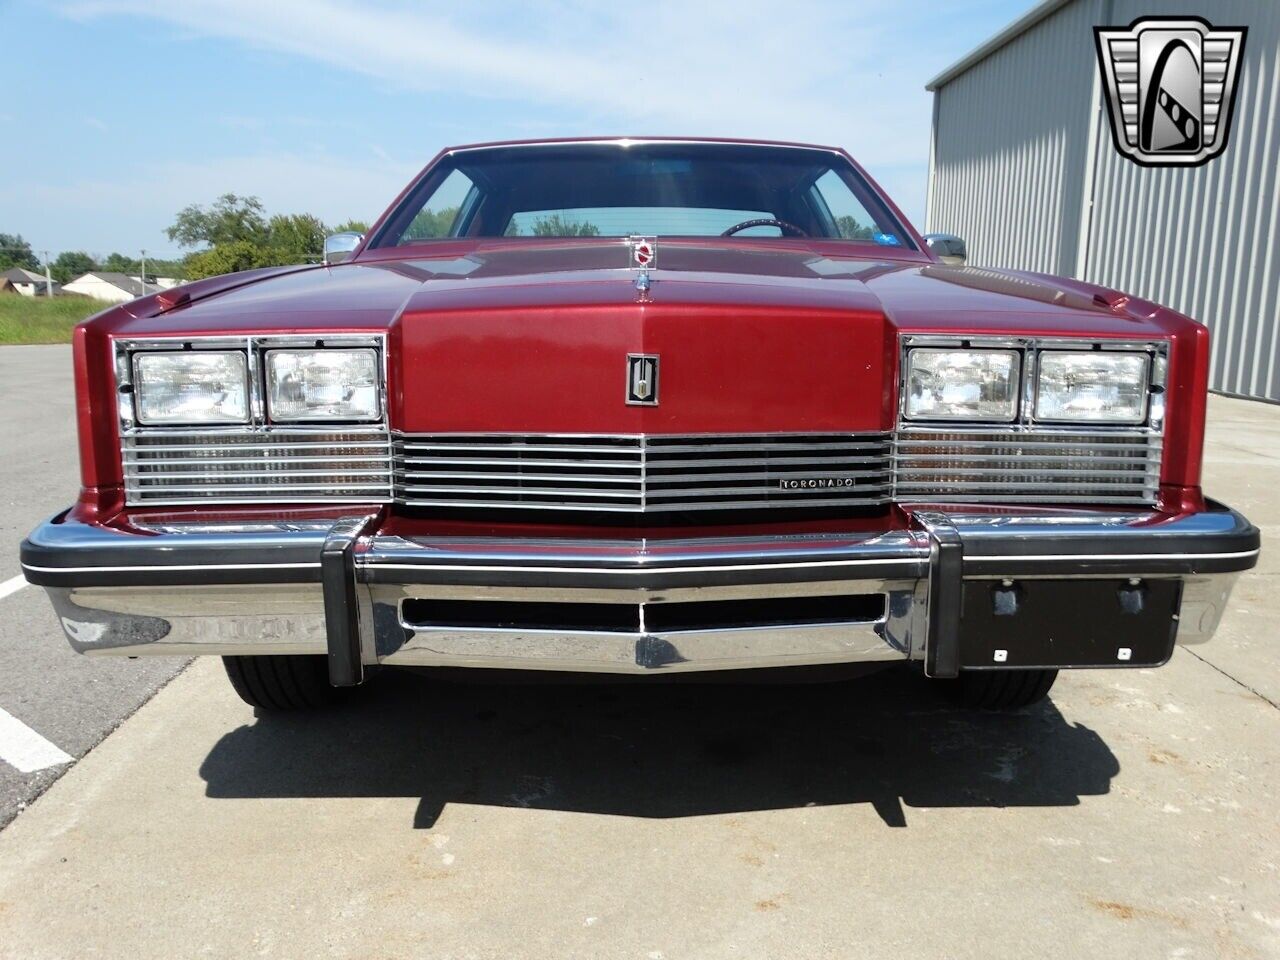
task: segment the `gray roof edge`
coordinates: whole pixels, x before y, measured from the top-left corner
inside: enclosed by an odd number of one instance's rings
[[[984,59],[1063,7],[1076,0],[1040,0],[1034,7],[1000,31],[938,74],[924,86],[927,91],[933,92]]]

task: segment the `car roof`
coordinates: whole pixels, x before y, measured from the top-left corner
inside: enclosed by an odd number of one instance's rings
[[[613,144],[617,145],[655,143],[696,144],[701,143],[722,145],[762,146],[807,149],[838,153],[843,152],[839,147],[803,142],[752,139],[678,136],[586,136],[582,137],[530,139],[484,142],[459,145],[446,148],[442,154],[494,148],[555,146],[579,144]]]

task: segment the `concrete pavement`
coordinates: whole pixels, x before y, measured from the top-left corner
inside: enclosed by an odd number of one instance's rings
[[[183,666],[181,661],[90,661],[75,655],[63,641],[43,590],[27,586],[0,597],[0,709],[50,744],[74,758],[82,756]],[[20,575],[18,551],[21,538],[40,521],[74,502],[79,485],[70,346],[8,346],[0,348],[0,577],[2,583]],[[55,763],[24,771],[5,761],[0,750],[0,828],[66,771],[66,765]]]
[[[1084,957],[1261,958],[1280,956],[1280,594],[1274,545],[1280,525],[1280,408],[1213,398],[1207,488],[1264,526],[1263,567],[1242,578],[1222,634],[1209,645],[1179,650],[1162,670],[1076,672],[1062,676],[1049,703],[1014,717],[957,712],[903,670],[848,684],[801,687],[566,687],[444,684],[387,670],[362,700],[328,716],[258,718],[231,693],[217,661],[197,661],[79,763],[0,835],[0,958],[344,957],[357,958],[689,957],[976,958]]]

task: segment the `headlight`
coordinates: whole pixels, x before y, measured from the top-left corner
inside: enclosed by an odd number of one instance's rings
[[[268,410],[272,421],[353,420],[378,420],[381,415],[377,355],[374,349],[325,349],[321,350],[272,350],[267,353]]]
[[[1039,420],[1121,423],[1139,424],[1145,420],[1149,364],[1147,355],[1136,353],[1046,351],[1039,354],[1039,375],[1035,417]]]
[[[173,352],[142,353],[134,355],[134,374],[138,420],[145,425],[224,423],[245,423],[248,419],[247,365],[243,352],[184,351]]]
[[[908,355],[907,394],[905,416],[911,419],[1012,421],[1016,415],[1019,395],[1020,366],[1018,352],[1011,350],[987,350],[913,349]]]

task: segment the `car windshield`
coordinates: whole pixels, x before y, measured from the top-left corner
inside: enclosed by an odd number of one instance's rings
[[[391,247],[447,238],[472,237],[583,237],[668,236],[811,237],[912,248],[910,235],[856,169],[839,153],[818,149],[738,144],[632,142],[624,143],[549,144],[466,149],[445,157],[393,212],[372,242],[373,247]]]

